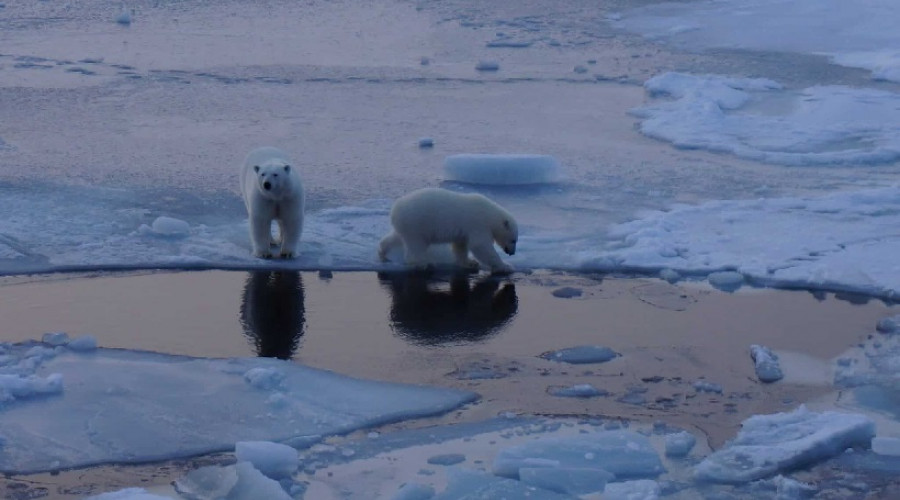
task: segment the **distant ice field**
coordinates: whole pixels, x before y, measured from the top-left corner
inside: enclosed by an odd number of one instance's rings
[[[707,0],[691,2],[666,2],[624,11],[615,24],[655,40],[690,48],[719,48],[816,54],[828,56],[838,64],[870,70],[874,79],[900,81],[900,35],[896,29],[896,21],[900,16],[900,5],[891,0],[867,0],[856,2],[846,2],[839,0],[766,0],[748,2],[741,0]]]

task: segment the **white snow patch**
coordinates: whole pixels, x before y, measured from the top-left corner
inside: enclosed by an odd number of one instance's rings
[[[748,200],[713,201],[694,206],[678,205],[670,210],[648,213],[643,218],[610,227],[608,233],[610,250],[585,259],[582,269],[605,268],[672,269],[685,274],[708,273],[727,268],[735,269],[752,282],[765,285],[835,289],[888,297],[900,295],[900,265],[896,258],[900,248],[900,186],[834,193],[819,197],[780,198]],[[774,241],[770,236],[774,234],[784,235]],[[679,249],[674,253],[665,250],[672,248]]]
[[[863,415],[833,412],[814,413],[801,406],[796,411],[767,415],[757,415],[746,419],[736,437],[723,448],[706,457],[695,469],[695,475],[700,480],[723,483],[740,483],[772,476],[780,472],[817,463],[843,452],[848,448],[855,446],[868,447],[875,434],[875,423]]]
[[[525,185],[551,183],[559,180],[559,163],[553,156],[533,154],[459,154],[446,157],[444,163],[445,176],[447,180],[471,184],[496,185]]]
[[[894,125],[900,120],[900,95],[887,91],[836,86],[818,86],[795,91],[783,91],[778,83],[767,79],[732,78],[714,75],[690,75],[678,73],[664,73],[645,82],[646,91],[653,96],[667,96],[664,100],[630,111],[642,120],[640,130],[648,136],[673,143],[676,147],[726,152],[747,159],[786,165],[872,164],[893,162],[900,159],[900,128]]]

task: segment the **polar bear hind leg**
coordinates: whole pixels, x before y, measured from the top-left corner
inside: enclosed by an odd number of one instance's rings
[[[452,249],[456,264],[461,267],[468,269],[478,269],[479,265],[477,261],[469,258],[469,250],[467,242],[462,240],[452,242]]]

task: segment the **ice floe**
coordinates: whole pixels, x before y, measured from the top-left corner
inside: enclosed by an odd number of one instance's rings
[[[473,400],[476,396],[469,392],[359,380],[275,359],[261,358],[207,359],[123,350],[98,349],[84,352],[35,342],[3,346],[0,370],[0,393],[4,400],[0,409],[0,470],[10,473],[49,471],[102,463],[135,463],[234,449],[235,443],[247,441],[280,441],[296,446],[308,445],[327,435],[345,433],[366,426],[441,413]],[[292,466],[288,449],[244,442],[238,448],[238,456],[253,461],[268,474],[285,474]]]
[[[698,480],[726,483],[740,483],[764,478],[819,462],[839,454],[852,447],[869,447],[875,434],[875,423],[863,415],[829,411],[817,413],[802,406],[794,411],[769,415],[756,415],[746,419],[736,437],[723,448],[706,457],[694,468]]]

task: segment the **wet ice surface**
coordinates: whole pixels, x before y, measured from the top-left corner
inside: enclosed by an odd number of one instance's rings
[[[645,5],[643,1],[583,2],[471,2],[285,2],[108,2],[93,0],[79,3],[5,2],[0,20],[0,240],[0,274],[70,270],[186,268],[396,269],[376,262],[374,247],[386,230],[390,201],[411,189],[436,185],[490,195],[517,215],[522,232],[517,254],[508,260],[519,270],[559,269],[657,274],[669,281],[702,278],[723,291],[750,285],[837,290],[894,299],[900,293],[898,157],[898,8],[892,0],[872,0],[856,5],[838,1],[684,2]],[[298,260],[262,261],[250,258],[246,216],[237,194],[237,166],[248,150],[261,145],[280,146],[298,159],[309,193],[309,210]],[[831,433],[775,445],[776,458],[744,454],[743,435],[706,467],[726,482],[768,477],[737,489],[738,495],[778,494],[798,498],[810,493],[808,485],[776,474],[812,465],[846,445],[866,446],[867,426],[853,417],[809,416]],[[600,487],[608,478],[570,467],[525,467],[518,481],[471,470],[467,462],[443,484],[389,488],[401,498],[533,492],[541,486],[549,497]],[[888,411],[896,421],[897,349],[893,319],[886,319],[870,342],[835,361],[835,384],[853,390],[854,412]],[[67,380],[50,374],[3,374],[3,404],[47,404],[70,397]],[[300,497],[303,487],[272,482],[246,461],[209,475],[235,498],[264,491]],[[606,496],[650,496],[692,491],[690,475],[675,472],[672,480],[611,481]],[[444,169],[444,160],[474,153],[529,160],[510,173],[483,170],[470,161]],[[280,384],[272,371],[247,370],[248,387],[265,392]],[[25,357],[49,365],[79,354],[58,354],[51,340]],[[859,459],[838,457],[857,470],[897,467],[859,452]],[[474,315],[459,324],[492,332],[503,325]],[[712,374],[694,383],[697,391],[724,393]],[[92,352],[97,342],[81,338],[62,350]],[[461,379],[492,378],[495,370],[461,370]],[[771,465],[735,472],[733,465],[746,459]],[[774,417],[761,420],[796,435],[801,431]],[[599,395],[582,386],[569,386],[561,395]],[[637,388],[622,397],[638,406],[647,402]],[[537,454],[532,464],[546,466],[560,457]],[[164,364],[153,354],[137,354],[137,362]],[[648,37],[644,42],[623,33],[620,27]],[[141,498],[138,490],[110,498]],[[16,450],[14,441],[6,440],[0,451]]]

